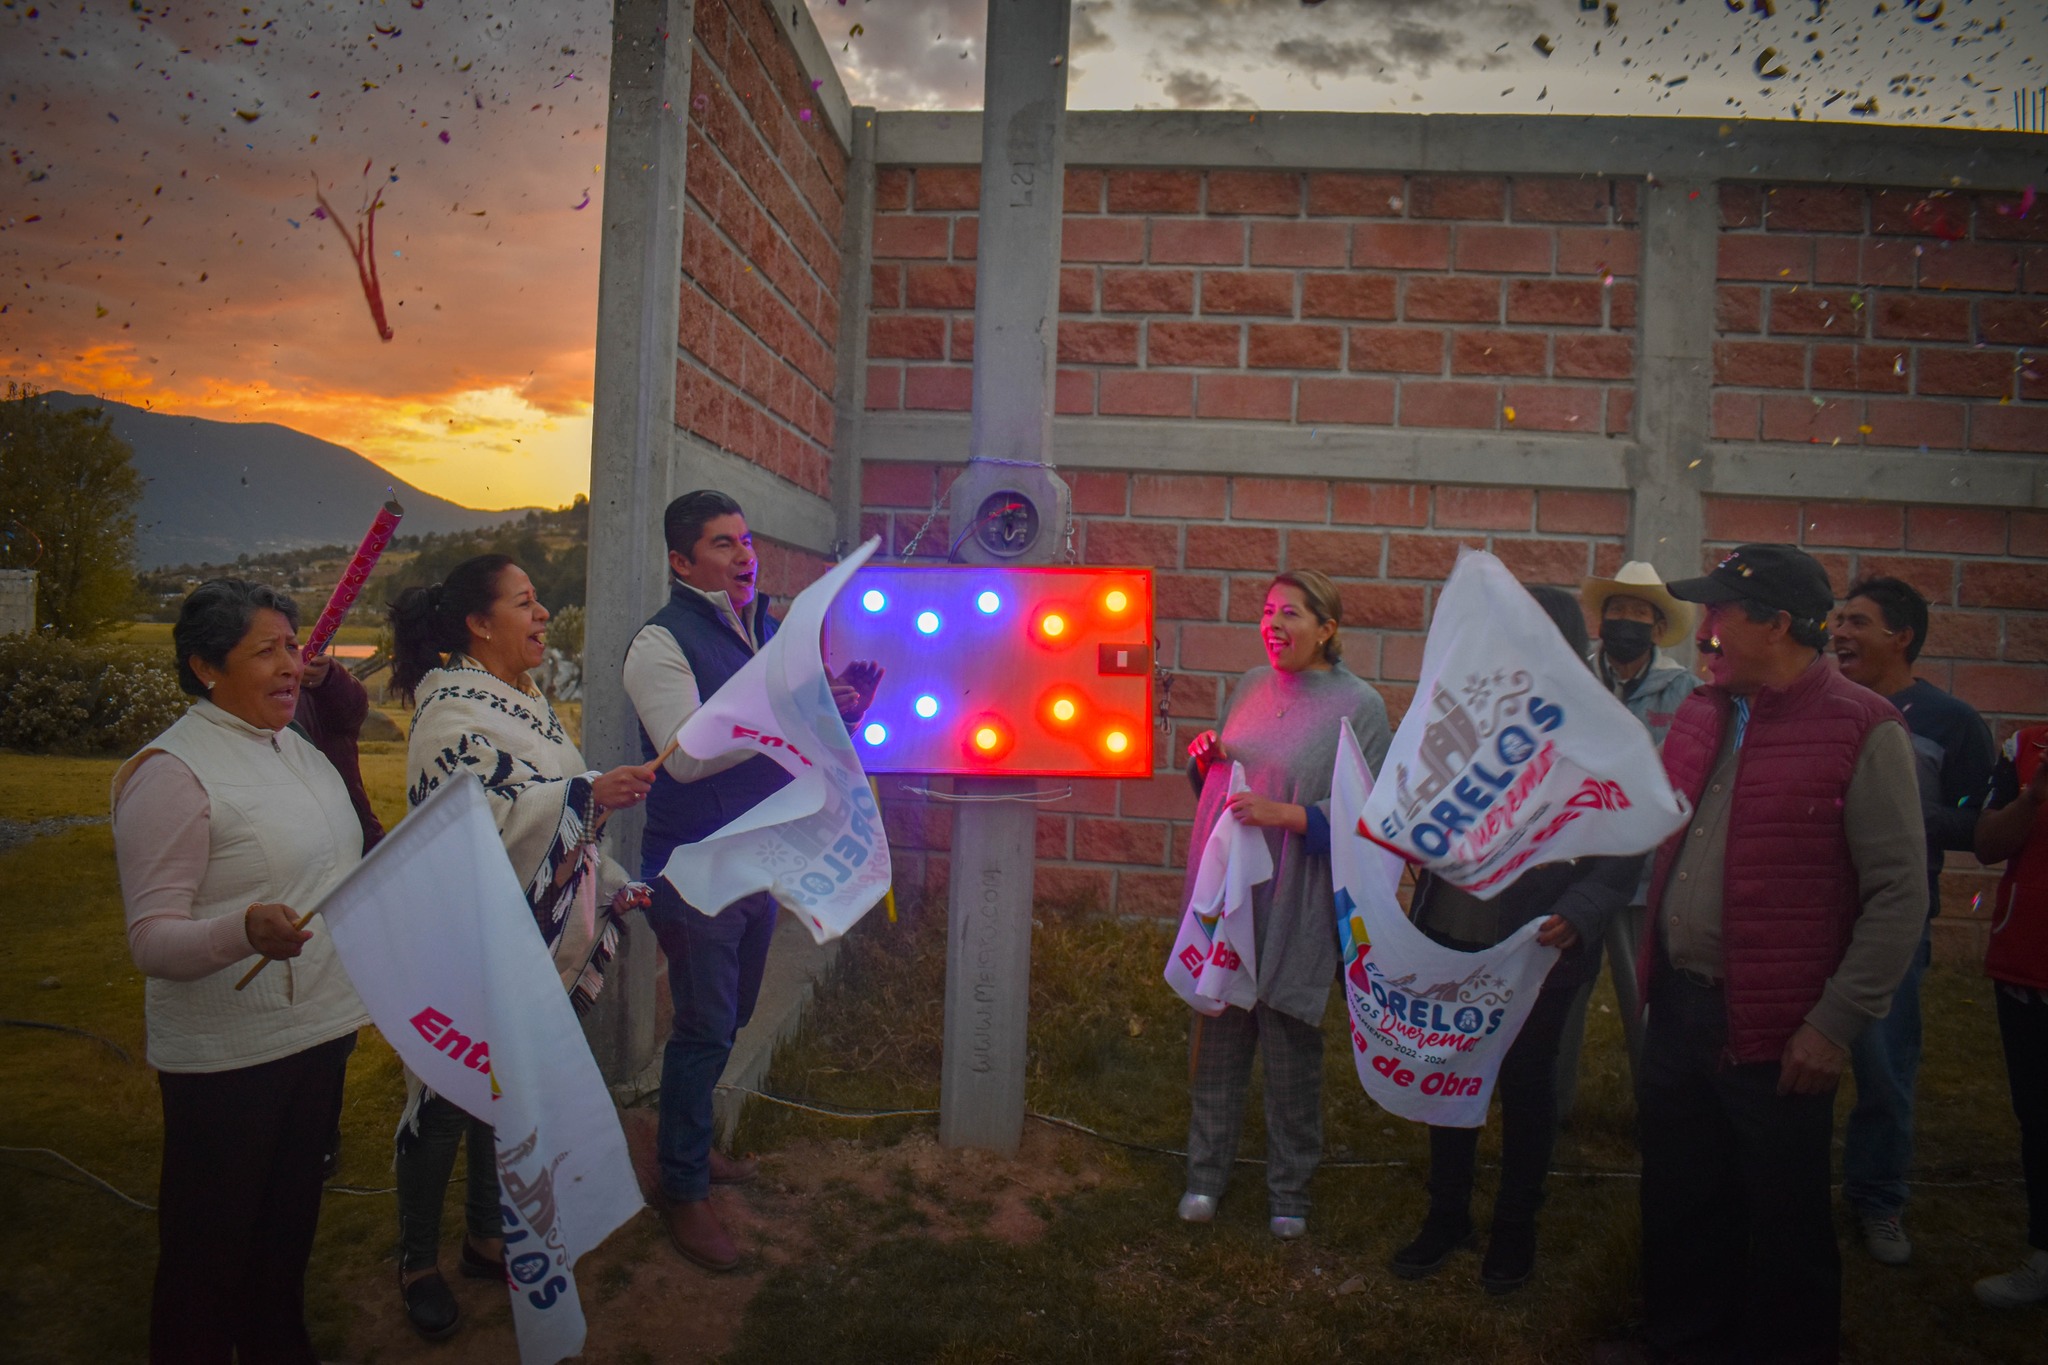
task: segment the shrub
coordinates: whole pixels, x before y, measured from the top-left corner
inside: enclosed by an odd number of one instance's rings
[[[86,644],[45,635],[0,639],[0,678],[6,678],[4,704],[0,704],[0,747],[29,752],[133,752],[163,730],[182,713],[191,700],[180,691],[169,651],[146,651],[115,643]]]

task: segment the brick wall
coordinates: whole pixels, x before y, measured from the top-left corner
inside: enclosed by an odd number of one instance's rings
[[[1622,494],[1308,480],[1071,472],[1079,561],[1154,567],[1159,663],[1174,678],[1168,697],[1172,731],[1155,736],[1160,773],[1150,781],[1079,781],[1072,799],[1047,807],[1038,819],[1037,889],[1042,900],[1083,902],[1125,914],[1173,915],[1178,909],[1194,802],[1180,769],[1189,739],[1216,722],[1228,685],[1264,658],[1255,623],[1272,573],[1279,568],[1313,568],[1332,575],[1344,593],[1346,664],[1379,687],[1396,721],[1408,705],[1419,669],[1426,622],[1460,545],[1490,549],[1526,582],[1576,586],[1585,575],[1619,567],[1628,508]],[[863,472],[864,535],[877,534],[898,554],[930,517],[915,558],[943,559],[948,544],[940,505],[954,469],[869,462]],[[944,894],[950,810],[906,790],[945,784],[919,778],[887,780],[883,800],[901,885]]]
[[[839,245],[848,156],[812,102],[810,81],[778,26],[759,0],[700,0],[695,9],[686,158],[686,194],[676,400],[676,424],[710,444],[732,451],[810,492],[829,497],[840,280]]]
[[[1713,430],[1716,439],[1995,452],[2048,452],[2048,373],[2028,350],[2048,345],[2048,244],[2048,211],[2022,212],[2017,196],[1838,186],[1725,185],[1721,188]]]
[[[1584,179],[1070,169],[1066,179],[1056,407],[1063,414],[1608,434],[1630,429],[1635,369],[1636,184]],[[964,410],[969,406],[979,173],[975,168],[884,168],[878,178],[866,399],[869,409]]]

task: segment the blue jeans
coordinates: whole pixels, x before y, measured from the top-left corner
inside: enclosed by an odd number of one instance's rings
[[[1909,1198],[1906,1180],[1913,1159],[1913,1116],[1916,1081],[1922,1053],[1921,981],[1932,954],[1926,931],[1893,997],[1889,1013],[1866,1028],[1851,1049],[1857,1096],[1845,1128],[1843,1166],[1844,1197],[1854,1211],[1865,1217],[1898,1216]]]
[[[665,878],[649,878],[655,896],[647,915],[667,959],[674,1021],[664,1055],[659,1107],[658,1154],[662,1190],[672,1201],[691,1202],[709,1197],[709,1159],[713,1134],[713,1095],[738,1032],[751,1018],[760,990],[779,907],[766,893],[738,900],[713,917],[685,904]]]

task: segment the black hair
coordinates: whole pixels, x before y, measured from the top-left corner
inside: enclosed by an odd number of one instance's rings
[[[1749,599],[1739,599],[1739,604],[1746,618],[1756,624],[1770,624],[1782,613],[1790,616],[1789,636],[1794,642],[1804,647],[1818,651],[1826,647],[1828,635],[1826,620],[1799,617],[1772,606]]]
[[[1871,576],[1852,584],[1845,595],[1844,601],[1858,597],[1868,598],[1878,606],[1886,626],[1890,630],[1911,630],[1912,637],[1906,648],[1905,658],[1909,664],[1917,660],[1926,641],[1929,623],[1929,604],[1920,592],[1901,579],[1885,576]]]
[[[1526,589],[1552,619],[1576,656],[1583,660],[1588,659],[1590,640],[1584,617],[1584,610],[1577,596],[1561,588],[1553,586],[1537,586]]]
[[[515,566],[512,558],[502,554],[484,554],[457,563],[441,583],[406,589],[390,604],[388,612],[393,631],[392,662],[389,692],[411,706],[418,683],[430,671],[441,666],[448,655],[469,650],[469,615],[488,614],[497,597],[497,584],[505,569]]]
[[[240,579],[213,579],[201,584],[185,598],[172,632],[180,690],[192,696],[205,696],[207,690],[190,664],[194,655],[217,668],[225,668],[227,656],[248,633],[256,612],[267,609],[282,613],[296,631],[300,612],[294,599],[272,586]]]
[[[693,560],[693,552],[707,522],[723,516],[743,513],[742,508],[733,498],[719,491],[706,489],[683,494],[669,503],[663,514],[664,537],[668,550]]]

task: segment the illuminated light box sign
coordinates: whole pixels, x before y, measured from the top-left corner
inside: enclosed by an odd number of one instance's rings
[[[856,749],[867,772],[1148,778],[1152,772],[1153,595],[1151,570],[1142,568],[869,566],[859,571],[832,605],[825,632],[828,666],[837,672],[855,659],[875,660],[887,670],[875,703],[855,733]]]

